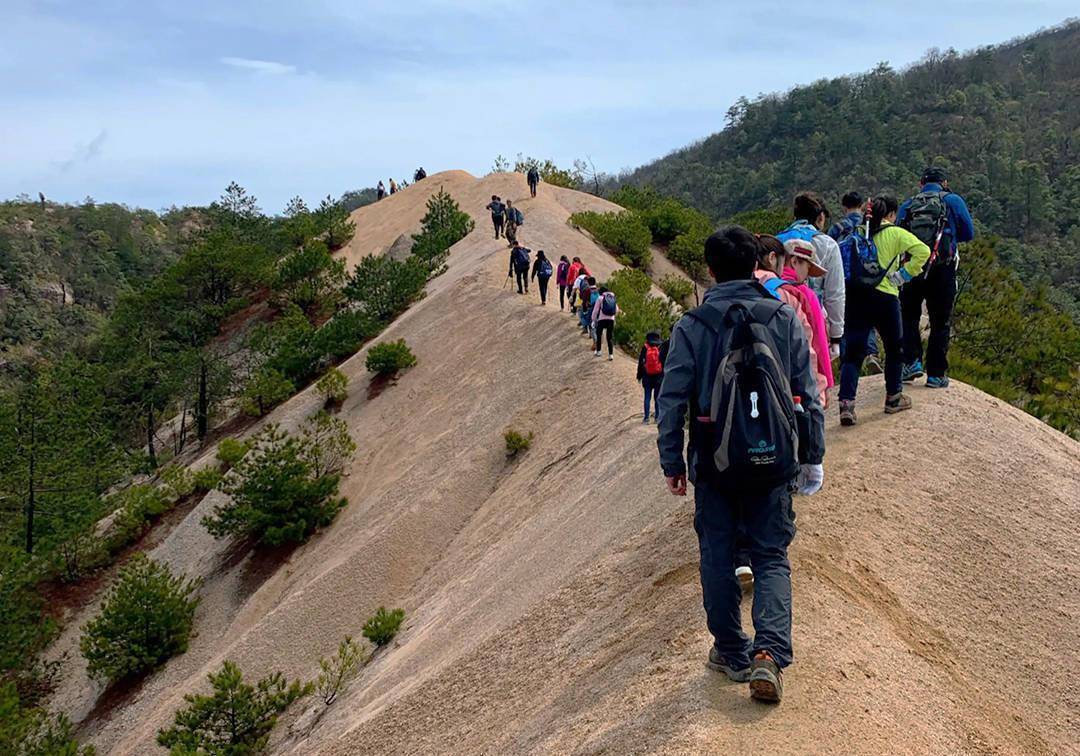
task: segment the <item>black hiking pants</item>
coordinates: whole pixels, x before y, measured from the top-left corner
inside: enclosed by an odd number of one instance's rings
[[[538,276],[537,279],[539,289],[541,304],[546,304],[547,293],[550,276]]]
[[[537,191],[537,182],[531,181],[529,183],[530,192],[532,197],[536,197]]]
[[[503,216],[497,216],[493,215],[492,218],[495,234],[495,239],[499,239],[502,234],[505,220]]]
[[[795,534],[795,526],[791,516],[790,495],[787,484],[756,492],[738,492],[712,483],[699,476],[694,486],[695,506],[695,530],[698,536],[700,553],[700,575],[708,628],[721,655],[729,666],[739,670],[749,666],[752,655],[761,650],[767,651],[782,668],[792,662],[791,629],[791,581],[787,549]],[[742,630],[740,604],[741,588],[734,574],[736,535],[743,535],[755,575],[752,614],[755,636],[752,642]]]
[[[883,343],[885,355],[884,373],[887,393],[891,396],[902,392],[901,326],[900,303],[895,295],[863,286],[849,285],[846,292],[845,325],[845,348],[841,366],[839,397],[841,401],[855,400],[861,368],[867,352],[869,337],[876,327]]]
[[[560,310],[564,310],[565,306],[567,294],[569,287],[563,284],[559,284]]]
[[[947,355],[951,332],[951,322],[957,289],[956,278],[956,261],[949,264],[937,264],[902,287],[900,295],[903,317],[903,361],[909,364],[923,359],[923,349],[920,325],[923,304],[925,300],[929,320],[930,331],[926,347],[925,371],[928,377],[941,377],[947,374],[948,366]]]
[[[606,331],[606,339],[609,356],[613,354],[613,340],[614,320],[597,320],[595,324],[595,351],[601,351],[601,344],[603,336]]]
[[[521,270],[514,269],[518,293],[520,294],[527,293],[529,280],[528,277],[529,269]]]

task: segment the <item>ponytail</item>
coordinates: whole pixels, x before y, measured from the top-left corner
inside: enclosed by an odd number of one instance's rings
[[[882,195],[873,199],[870,204],[870,212],[868,218],[868,229],[870,238],[874,236],[881,230],[882,222],[886,216],[898,210],[898,202],[896,198],[889,195]]]

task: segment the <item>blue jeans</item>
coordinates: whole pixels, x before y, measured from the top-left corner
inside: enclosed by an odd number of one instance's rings
[[[761,650],[767,651],[781,668],[792,662],[791,628],[792,609],[790,571],[787,548],[795,534],[795,526],[790,517],[790,495],[787,484],[759,492],[722,491],[720,487],[699,477],[694,489],[696,509],[694,522],[700,548],[700,573],[707,624],[718,650],[729,666],[739,669],[749,666],[752,655]],[[752,642],[742,630],[740,605],[741,589],[734,574],[736,537],[741,526],[744,530],[755,577],[752,615],[755,636]]]
[[[885,355],[884,373],[887,393],[891,396],[902,392],[901,325],[901,311],[899,299],[895,296],[878,290],[850,285],[847,290],[845,318],[845,350],[841,368],[839,398],[843,401],[855,400],[859,377],[866,352],[870,333],[876,328],[883,343]]]
[[[589,328],[591,324],[591,308],[584,305],[579,308],[579,323],[581,328]]]
[[[661,382],[647,377],[643,379],[642,384],[644,391],[644,417],[647,419],[650,413],[650,396],[654,402],[656,413],[655,417],[658,419],[659,406],[658,397]]]

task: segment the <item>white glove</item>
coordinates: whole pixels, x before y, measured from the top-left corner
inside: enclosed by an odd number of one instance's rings
[[[887,276],[890,282],[892,282],[897,288],[901,288],[905,284],[911,280],[912,276],[904,269],[900,269],[891,273]]]
[[[834,360],[839,358],[840,354],[840,345],[836,343],[831,343],[829,349],[830,359]]]
[[[798,495],[810,496],[816,493],[821,489],[824,479],[823,464],[802,464],[796,481],[797,491]]]

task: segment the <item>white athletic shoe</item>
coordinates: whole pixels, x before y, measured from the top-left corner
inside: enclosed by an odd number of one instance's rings
[[[613,355],[610,355],[609,353],[608,359],[609,361],[613,361]]]
[[[599,351],[595,351],[594,354],[595,357],[599,357],[601,356],[601,352]]]
[[[754,581],[754,575],[750,566],[740,566],[735,569],[735,575],[741,587],[745,590],[752,586]]]

